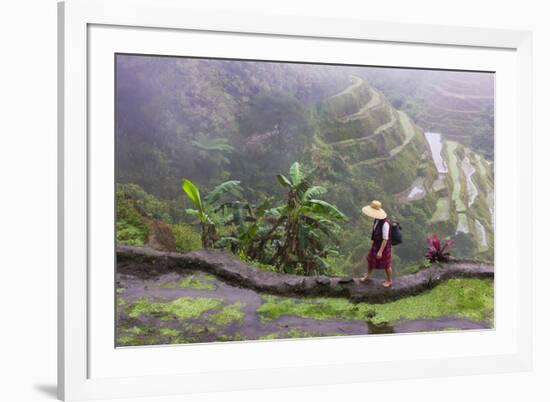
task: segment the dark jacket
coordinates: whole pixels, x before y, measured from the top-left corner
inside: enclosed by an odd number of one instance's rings
[[[375,220],[373,224],[373,228],[372,232],[371,239],[372,240],[378,243],[380,242],[381,243],[383,239],[382,233],[384,224],[386,222],[390,223],[389,222],[389,221],[386,217],[385,219],[375,219]]]

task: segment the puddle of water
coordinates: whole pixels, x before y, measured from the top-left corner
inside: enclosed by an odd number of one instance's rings
[[[407,201],[413,201],[418,200],[422,198],[426,195],[426,191],[424,185],[424,178],[422,177],[417,177],[413,182],[410,188],[404,192]]]
[[[415,198],[419,197],[423,196],[425,192],[423,187],[420,187],[417,186],[413,187],[407,196],[407,199],[410,200],[417,199]]]
[[[440,174],[444,174],[448,172],[448,169],[444,160],[443,161],[442,152],[443,145],[442,136],[440,133],[426,132],[425,137],[427,140],[430,147],[431,153],[435,164],[437,169]]]

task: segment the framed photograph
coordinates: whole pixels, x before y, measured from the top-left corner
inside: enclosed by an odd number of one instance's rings
[[[325,20],[293,16],[228,14],[186,9],[178,0],[69,0],[59,4],[59,397],[65,400],[157,396],[187,393],[528,370],[531,366],[532,191],[531,174],[531,36],[530,32],[346,20]]]

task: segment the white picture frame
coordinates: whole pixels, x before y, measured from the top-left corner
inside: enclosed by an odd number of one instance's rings
[[[508,304],[497,313],[496,331],[467,335],[460,333],[303,340],[145,348],[137,355],[144,365],[155,367],[155,363],[166,361],[166,371],[132,371],[132,351],[125,352],[119,364],[106,345],[95,340],[114,323],[96,313],[103,308],[94,296],[103,283],[92,268],[96,257],[90,246],[91,238],[111,236],[91,213],[100,192],[89,190],[96,176],[113,174],[107,162],[100,168],[98,161],[113,159],[107,148],[97,147],[97,127],[109,126],[108,117],[90,113],[90,107],[113,95],[107,73],[96,73],[102,66],[98,49],[108,55],[118,51],[137,49],[132,35],[140,35],[140,48],[145,53],[155,53],[155,44],[163,34],[161,54],[176,53],[186,35],[194,35],[204,46],[205,57],[218,50],[200,37],[204,35],[235,42],[235,52],[260,58],[275,54],[278,41],[311,43],[311,47],[336,46],[333,50],[342,49],[338,60],[345,64],[346,48],[356,46],[379,47],[380,60],[396,65],[408,52],[392,53],[382,48],[413,49],[428,60],[431,52],[445,52],[447,65],[465,69],[493,65],[505,80],[501,86],[509,94],[507,104],[496,105],[497,127],[496,141],[497,207],[506,203],[511,212],[509,231],[522,234],[522,244],[531,245],[532,217],[530,210],[523,211],[520,219],[517,195],[521,194],[523,206],[532,204],[531,153],[532,38],[530,32],[351,20],[327,20],[296,16],[229,14],[187,9],[180,0],[69,0],[59,4],[59,230],[58,392],[61,399],[74,400],[103,398],[156,396],[197,392],[312,385],[372,380],[507,372],[529,370],[532,364],[531,299],[532,258],[527,246],[522,246],[521,275],[516,275],[519,261],[519,244],[515,236],[497,237],[495,292]],[[383,342],[393,342],[398,350],[406,351],[412,349],[415,353],[373,358],[357,354],[352,358],[342,359],[339,352],[364,347],[380,348]],[[185,355],[197,362],[202,358],[200,370],[177,371],[173,357]],[[295,356],[301,360],[286,364],[284,356]],[[454,353],[441,353],[449,344],[453,345]],[[319,346],[326,352],[321,357],[314,354]],[[292,58],[292,45],[288,47],[285,59]],[[421,348],[433,344],[433,353]],[[308,57],[306,52],[297,52],[296,57]],[[224,356],[223,363],[215,360],[213,356]],[[409,62],[421,66],[422,61]]]

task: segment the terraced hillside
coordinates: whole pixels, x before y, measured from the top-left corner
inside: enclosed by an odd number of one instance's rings
[[[386,190],[395,193],[403,192],[418,178],[430,184],[435,174],[435,167],[428,157],[428,147],[422,132],[405,113],[394,109],[383,94],[375,89],[365,80],[351,75],[351,84],[347,89],[325,101],[323,109],[332,112],[332,119],[329,118],[321,128],[321,137],[351,168],[354,175],[358,177],[377,178]],[[350,103],[351,99],[356,103]]]
[[[476,85],[464,86],[464,77],[462,73],[462,75],[424,87],[418,95],[425,103],[425,108],[415,115],[415,120],[420,126],[429,131],[444,132],[446,137],[460,141],[468,141],[471,136],[470,130],[476,130],[485,125],[483,120],[487,119],[488,111],[492,115],[494,97],[492,92],[493,88]]]
[[[493,237],[493,165],[480,154],[454,140],[444,139],[439,133],[425,132],[404,112],[395,109],[381,92],[371,86],[366,80],[356,76],[351,76],[349,86],[324,102],[321,109],[326,115],[320,128],[317,140],[330,150],[333,159],[341,160],[347,167],[349,174],[358,182],[373,180],[387,193],[392,195],[401,204],[412,204],[420,207],[431,216],[426,223],[426,231],[433,230],[442,236],[458,236],[475,250],[470,255],[492,257]],[[472,95],[476,99],[486,100],[482,95]],[[366,198],[373,198],[377,195],[369,192]],[[464,97],[464,105],[470,101],[469,97]]]
[[[447,170],[439,170],[439,178],[431,190],[438,195],[437,209],[430,221],[437,226],[443,227],[448,232],[454,229],[456,234],[463,233],[471,236],[476,244],[479,253],[487,253],[491,256],[494,239],[494,202],[493,185],[494,180],[492,163],[484,159],[481,155],[454,141],[442,139],[439,134],[430,133],[433,145],[432,151],[437,159],[439,152]],[[441,141],[442,148],[435,146],[436,141]]]
[[[365,72],[365,76],[372,80],[374,84],[388,95],[393,104],[401,108],[409,114],[420,127],[429,132],[437,132],[444,133],[445,137],[456,141],[480,151],[488,158],[493,158],[493,149],[494,81],[492,75],[463,72],[445,72],[412,70],[406,73],[384,69],[373,69]]]

